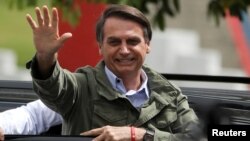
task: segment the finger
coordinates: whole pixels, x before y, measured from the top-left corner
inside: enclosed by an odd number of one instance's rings
[[[52,26],[54,29],[58,28],[58,23],[59,17],[58,16],[58,12],[56,8],[52,8]]]
[[[39,26],[43,26],[43,19],[40,8],[38,7],[36,7],[35,10],[37,17],[37,21]]]
[[[100,135],[103,131],[103,128],[95,128],[97,129],[93,129],[82,133],[79,135],[92,136],[96,136]]]
[[[50,26],[50,16],[49,11],[47,6],[43,6],[43,11],[44,19],[44,23],[46,26]]]
[[[36,27],[37,29],[37,26],[35,22],[29,14],[28,15],[27,13],[26,18],[30,26],[34,31]]]
[[[65,33],[62,35],[61,36],[59,39],[59,42],[62,44],[68,39],[72,37],[72,34],[70,33]]]
[[[91,141],[103,141],[107,140],[104,135],[105,134],[102,134],[98,136]]]

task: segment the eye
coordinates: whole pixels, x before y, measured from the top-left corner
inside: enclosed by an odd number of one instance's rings
[[[110,39],[110,41],[109,39],[107,43],[111,46],[117,46],[122,43],[121,42],[119,39]]]
[[[140,43],[142,41],[139,39],[128,39],[127,42],[128,45],[134,46]]]

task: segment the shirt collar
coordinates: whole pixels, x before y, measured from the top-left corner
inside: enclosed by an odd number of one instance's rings
[[[124,94],[128,92],[130,92],[125,90],[125,85],[124,87],[122,79],[118,78],[105,64],[105,74],[107,75],[108,79],[109,80],[111,84],[114,89],[119,91],[123,93]],[[148,79],[147,75],[143,69],[141,69],[141,74],[142,82],[143,82],[139,89],[136,91],[138,92],[143,90],[144,89],[147,96],[149,99],[149,94],[147,85]]]

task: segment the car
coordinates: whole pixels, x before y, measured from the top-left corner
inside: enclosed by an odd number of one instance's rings
[[[196,113],[201,121],[202,125],[203,133],[203,138],[205,139],[209,138],[207,134],[210,126],[217,125],[250,125],[250,90],[238,90],[224,89],[212,88],[190,87],[180,87],[181,91],[188,97],[189,103]],[[33,90],[31,81],[2,80],[0,80],[0,112],[10,109],[18,107],[34,100],[39,99]],[[165,77],[171,81],[184,81],[209,82],[213,83],[217,82],[222,83],[242,83],[247,85],[250,84],[250,77],[241,77],[219,76],[195,75],[168,74],[161,74]],[[49,131],[45,132],[38,136],[18,135],[6,135],[6,140],[40,140],[38,141],[47,140],[70,140],[74,141],[81,140],[91,140],[91,137],[69,136],[61,136],[61,125],[50,127]]]

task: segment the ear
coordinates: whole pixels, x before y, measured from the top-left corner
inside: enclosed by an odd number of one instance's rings
[[[148,43],[146,45],[146,53],[149,54],[150,52],[151,47],[150,47]]]
[[[99,54],[102,55],[102,50],[100,46],[99,49]]]
[[[102,48],[100,44],[98,42],[99,54],[102,55]]]

